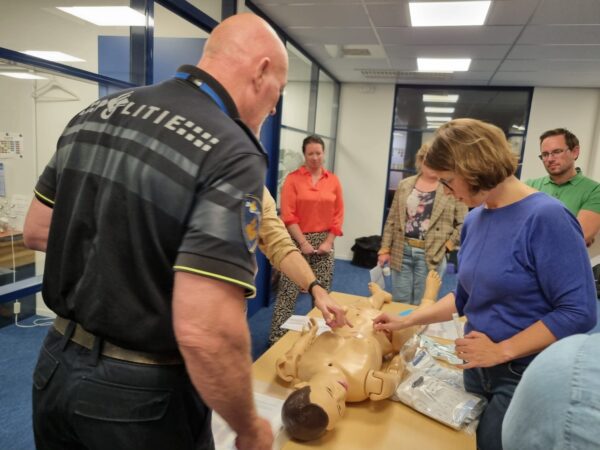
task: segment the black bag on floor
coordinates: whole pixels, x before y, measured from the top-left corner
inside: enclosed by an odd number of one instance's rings
[[[355,239],[355,243],[351,249],[354,252],[351,264],[367,268],[373,268],[377,263],[378,257],[377,253],[381,244],[381,236],[377,235],[374,235]]]

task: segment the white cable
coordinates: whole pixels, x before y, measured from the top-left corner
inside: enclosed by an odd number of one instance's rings
[[[19,313],[15,314],[15,325],[20,328],[31,328],[41,326],[49,326],[53,324],[54,320],[54,319],[49,317],[45,318],[38,318],[33,321],[32,324],[28,325],[23,325],[18,323],[18,314]]]

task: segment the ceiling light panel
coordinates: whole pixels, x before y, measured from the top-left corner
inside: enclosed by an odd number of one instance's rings
[[[425,113],[443,113],[450,114],[454,113],[455,109],[456,108],[450,107],[439,107],[427,106],[423,109]]]
[[[0,72],[0,75],[20,79],[32,80],[36,80],[47,79],[46,77],[40,76],[33,73],[27,72]]]
[[[144,26],[146,21],[145,15],[138,12],[129,7],[123,6],[91,7],[79,7],[57,7],[57,9],[99,26]]]
[[[440,95],[428,94],[424,94],[423,97],[423,102],[438,103],[455,103],[459,100],[459,95]]]
[[[471,63],[471,58],[417,58],[417,66],[419,72],[445,72],[468,71]]]
[[[28,55],[52,61],[59,62],[84,62],[85,60],[76,57],[62,52],[56,51],[43,51],[31,50],[27,50],[22,52]]]
[[[450,116],[446,117],[430,116],[426,116],[426,120],[428,123],[445,122],[452,120],[452,117]]]
[[[429,2],[417,3],[413,2],[409,3],[409,7],[412,27],[418,27],[449,26],[479,26],[484,24],[492,1],[459,1],[457,2]]]

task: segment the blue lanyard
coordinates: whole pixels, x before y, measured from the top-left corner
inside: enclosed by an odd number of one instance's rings
[[[177,72],[175,75],[176,78],[182,79],[188,81],[197,87],[201,91],[207,94],[217,105],[224,113],[230,116],[230,114],[224,102],[219,96],[207,83],[196,77],[186,72]]]

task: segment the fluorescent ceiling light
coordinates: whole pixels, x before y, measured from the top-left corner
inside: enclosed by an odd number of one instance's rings
[[[428,129],[436,129],[443,125],[443,123],[428,123],[427,126]]]
[[[491,2],[492,1],[458,1],[456,2],[427,2],[417,3],[413,2],[409,3],[409,7],[412,27],[418,27],[449,26],[475,26],[484,24]]]
[[[84,60],[68,54],[62,52],[56,51],[43,51],[31,50],[27,50],[22,52],[28,55],[52,61],[59,62],[82,62],[86,60]]]
[[[418,72],[445,72],[468,71],[471,63],[471,58],[417,58]]]
[[[48,78],[41,76],[28,72],[0,72],[0,76],[1,75],[14,78],[31,80],[46,79]]]
[[[146,22],[145,15],[138,12],[129,7],[123,6],[91,7],[79,7],[57,7],[57,9],[80,18],[99,26],[144,26]]]
[[[452,95],[442,95],[424,94],[423,97],[423,102],[440,103],[455,103],[459,100],[459,95],[454,94]]]
[[[456,110],[455,109],[454,107],[439,107],[427,106],[423,109],[425,113],[452,113]]]
[[[438,122],[446,122],[452,120],[452,117],[448,116],[449,117],[427,116],[426,117],[427,122],[433,123]]]
[[[516,129],[520,131],[524,131],[525,130],[525,126],[522,126],[514,124],[513,123],[512,128]]]

